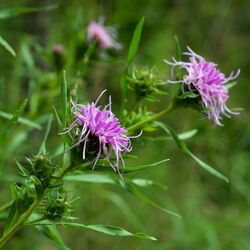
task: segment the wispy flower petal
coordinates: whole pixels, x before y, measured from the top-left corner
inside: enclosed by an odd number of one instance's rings
[[[172,76],[175,67],[180,67],[186,71],[182,79],[177,81],[169,81],[169,83],[183,83],[183,91],[187,89],[200,95],[202,105],[206,110],[204,111],[207,115],[209,119],[213,121],[217,125],[221,125],[222,115],[229,117],[233,114],[234,115],[239,114],[231,111],[226,105],[226,103],[229,97],[228,89],[226,88],[225,84],[237,78],[240,74],[240,70],[237,71],[235,75],[233,72],[227,77],[217,68],[217,64],[206,60],[201,56],[197,54],[188,47],[188,52],[182,54],[189,56],[189,62],[176,61],[173,57],[173,62],[165,61],[168,64],[172,66]]]
[[[119,172],[119,164],[121,160],[123,166],[124,168],[124,161],[122,157],[122,152],[128,152],[132,150],[130,139],[127,135],[126,137],[127,130],[122,127],[121,126],[119,121],[111,111],[111,96],[109,99],[109,104],[102,109],[97,104],[100,98],[105,91],[103,91],[100,95],[96,101],[86,105],[77,104],[73,104],[72,110],[75,117],[75,119],[71,126],[69,127],[68,131],[70,134],[74,128],[78,136],[78,140],[76,144],[71,147],[72,148],[77,146],[82,145],[83,149],[83,159],[86,159],[87,148],[94,146],[90,143],[98,144],[94,161],[93,169],[101,155],[104,155],[105,159],[109,160],[110,164],[114,170]],[[116,159],[113,163],[110,160],[110,156],[113,151]]]

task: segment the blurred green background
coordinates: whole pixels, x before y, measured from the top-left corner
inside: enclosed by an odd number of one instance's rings
[[[136,0],[103,1],[85,0],[38,1],[32,0],[1,0],[0,11],[12,7],[42,7],[51,6],[50,10],[7,18],[0,18],[0,34],[14,47],[18,57],[13,57],[0,47],[0,110],[13,113],[24,98],[30,99],[25,112],[26,117],[45,125],[48,113],[53,112],[52,105],[60,109],[60,76],[53,61],[52,48],[55,43],[64,45],[65,66],[71,93],[81,101],[94,100],[102,89],[108,88],[109,93],[113,94],[113,106],[116,113],[120,102],[119,84],[121,75],[126,66],[125,59],[134,28],[142,16],[146,18],[139,50],[136,59],[137,65],[156,66],[162,78],[166,79],[170,77],[170,68],[162,61],[175,55],[175,43],[174,36],[178,35],[183,51],[187,44],[196,52],[219,64],[219,68],[228,76],[232,70],[242,69],[237,86],[230,90],[231,96],[228,107],[240,107],[244,109],[239,116],[224,120],[224,127],[216,127],[199,113],[191,110],[179,110],[167,117],[165,121],[179,132],[197,128],[199,133],[187,143],[192,151],[201,158],[229,177],[231,183],[227,184],[203,171],[194,161],[180,152],[172,141],[149,144],[134,142],[134,154],[139,156],[138,162],[149,163],[170,157],[169,163],[145,171],[134,173],[135,177],[150,178],[167,186],[167,191],[158,188],[144,189],[143,192],[163,206],[182,215],[182,220],[166,214],[140,201],[115,186],[85,183],[68,187],[73,194],[82,197],[74,203],[75,210],[73,214],[84,224],[107,224],[121,226],[134,232],[143,231],[156,237],[158,241],[154,242],[133,238],[116,238],[85,230],[61,227],[60,230],[67,245],[72,249],[142,249],[147,250],[178,249],[207,249],[244,250],[250,249],[250,184],[249,151],[250,147],[249,102],[250,86],[248,82],[250,62],[249,50],[250,38],[250,0],[205,0],[201,1],[173,0]],[[93,61],[88,70],[88,76],[83,79],[78,76],[80,69],[74,68],[75,46],[80,44],[89,21],[96,20],[103,15],[107,26],[115,25],[118,32],[118,40],[124,47],[111,62]],[[44,132],[19,125],[8,134],[4,145],[1,145],[1,171],[5,175],[18,172],[14,159],[22,161],[24,157],[36,154]],[[56,248],[53,242],[31,227],[18,232],[7,245],[5,249],[47,250]],[[60,142],[55,123],[49,139],[49,152],[54,154]],[[0,182],[1,193],[0,202],[7,201],[10,194],[7,180]],[[160,105],[164,107],[168,101],[169,96],[162,98],[161,104],[152,105],[153,109],[158,110]],[[0,117],[0,129],[3,129],[7,121]],[[77,90],[73,88],[77,81]]]

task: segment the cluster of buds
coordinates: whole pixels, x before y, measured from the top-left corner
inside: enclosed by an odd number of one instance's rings
[[[27,178],[29,186],[33,186],[35,189],[38,196],[42,194],[46,188],[48,188],[51,180],[55,171],[55,167],[48,158],[47,155],[39,155],[41,156],[36,156],[31,160],[27,158],[27,159],[31,166],[31,169],[27,170],[29,169],[24,168],[21,164],[17,162],[18,166],[21,171],[22,175]]]
[[[32,176],[34,180],[34,184],[38,194],[44,190],[49,187],[51,179],[53,178],[53,175],[55,171],[55,167],[47,157],[46,155],[42,155],[34,158],[34,159],[32,162],[32,168],[30,173]]]
[[[63,219],[64,218],[69,218],[69,216],[72,210],[71,202],[69,201],[68,200],[67,195],[64,195],[60,193],[58,189],[55,189],[48,195],[44,201],[42,212],[44,218],[53,221],[58,221]]]
[[[133,111],[129,114],[128,115],[127,110],[124,115],[125,117],[126,115],[127,119],[126,121],[128,126],[130,126],[134,124],[138,123],[145,120],[153,115],[154,113],[148,110],[146,106],[140,106],[139,108],[134,111]],[[152,123],[147,123],[140,129],[144,130],[142,131],[151,132],[155,130],[154,124]]]
[[[156,69],[154,68],[150,68],[146,67],[140,68],[134,66],[131,71],[127,78],[129,85],[130,89],[134,90],[138,97],[145,98],[149,97],[153,94],[166,94],[166,92],[163,92],[160,88],[161,86],[166,84],[167,83],[162,80],[161,80],[157,74]]]
[[[16,209],[19,214],[21,214],[28,210],[29,208],[32,204],[34,202],[36,193],[34,189],[34,186],[31,180],[30,179],[26,179],[25,183],[20,186],[16,184],[14,184],[10,187],[12,187],[12,193],[14,197],[15,201]]]

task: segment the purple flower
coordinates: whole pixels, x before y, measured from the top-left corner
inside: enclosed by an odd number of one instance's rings
[[[240,72],[239,69],[235,75],[233,71],[227,78],[217,67],[217,64],[207,61],[201,56],[193,52],[188,46],[188,52],[182,53],[189,56],[189,62],[176,61],[173,57],[173,62],[171,62],[164,60],[166,63],[172,66],[172,70],[171,72],[173,77],[174,68],[177,66],[185,70],[187,74],[184,74],[183,79],[176,81],[167,81],[170,83],[182,83],[182,92],[186,89],[200,95],[202,105],[205,109],[204,113],[205,112],[210,120],[212,120],[217,125],[222,126],[221,119],[222,121],[222,115],[229,117],[233,114],[234,115],[239,114],[231,111],[225,104],[229,97],[228,89],[226,88],[225,84],[233,80],[239,76]]]
[[[105,159],[109,160],[113,150],[116,159],[114,163],[109,162],[113,169],[119,173],[119,163],[121,159],[124,168],[125,165],[122,156],[122,152],[128,152],[132,150],[130,139],[127,135],[126,137],[127,130],[121,127],[119,120],[114,115],[111,110],[111,97],[109,97],[109,104],[104,107],[102,110],[100,106],[97,106],[97,103],[102,95],[106,90],[104,90],[97,99],[96,101],[86,105],[77,104],[73,104],[72,110],[75,117],[74,121],[69,128],[67,132],[69,132],[73,129],[77,129],[75,131],[79,138],[77,143],[70,148],[71,149],[82,144],[83,148],[83,159],[86,159],[86,154],[88,147],[92,149],[95,144],[96,152],[96,156],[94,160],[93,170],[101,155],[104,155]]]
[[[116,32],[115,32],[114,28],[109,27],[105,27],[102,23],[103,21],[101,20],[100,22],[96,22],[92,21],[88,26],[87,32],[88,34],[88,41],[92,41],[92,40],[96,39],[97,43],[98,46],[105,49],[110,48],[114,48],[118,49],[122,46],[120,44],[115,41]]]

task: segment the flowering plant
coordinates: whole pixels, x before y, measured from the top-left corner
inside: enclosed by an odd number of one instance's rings
[[[222,115],[228,116],[239,113],[230,110],[226,105],[229,95],[227,84],[239,76],[239,71],[235,74],[230,74],[228,78],[218,69],[216,64],[205,60],[202,56],[198,55],[189,48],[183,55],[189,57],[187,62],[181,60],[181,54],[177,53],[177,58],[172,62],[165,60],[171,67],[173,80],[161,79],[154,68],[135,66],[134,61],[138,48],[144,21],[143,17],[135,29],[128,52],[127,65],[121,77],[121,96],[120,115],[114,113],[110,95],[108,104],[103,106],[99,104],[100,99],[106,90],[102,91],[94,103],[80,104],[76,101],[82,91],[75,91],[80,86],[67,84],[66,73],[62,68],[67,67],[64,48],[61,44],[53,47],[52,55],[54,59],[55,68],[61,78],[61,99],[60,110],[54,109],[54,114],[46,118],[48,123],[44,138],[36,155],[22,162],[16,161],[23,178],[11,184],[12,200],[0,207],[0,213],[7,212],[3,225],[0,241],[0,247],[4,246],[16,232],[25,226],[35,226],[48,237],[54,240],[61,249],[67,249],[55,226],[62,225],[85,228],[115,236],[130,236],[153,240],[157,238],[144,233],[132,233],[122,228],[108,225],[91,225],[71,222],[76,219],[73,215],[73,203],[76,197],[70,197],[67,192],[65,182],[88,182],[111,183],[119,186],[145,202],[173,216],[180,218],[180,215],[157,204],[138,190],[136,186],[149,186],[156,183],[152,180],[139,178],[135,179],[129,177],[125,174],[165,163],[168,159],[145,165],[131,166],[126,159],[133,159],[132,143],[143,140],[153,141],[151,133],[157,131],[162,132],[176,142],[181,151],[195,160],[203,169],[227,182],[228,178],[204,162],[191,152],[184,141],[194,135],[194,130],[183,134],[178,134],[170,127],[161,120],[178,108],[185,108],[190,107],[198,110],[217,125],[222,125]],[[78,80],[86,81],[91,60],[98,57],[100,53],[111,48],[116,49],[121,48],[111,31],[104,27],[101,23],[91,22],[87,29],[87,36],[81,49],[76,45],[76,55],[74,66],[77,70]],[[58,152],[52,156],[49,152],[47,147],[53,116],[57,122],[59,133],[61,140]],[[11,124],[22,123],[33,128],[40,127],[39,123],[20,117],[28,101],[24,101],[18,110],[11,117]],[[151,109],[149,103],[155,103],[160,95],[169,98],[169,106],[156,112]],[[179,84],[180,88],[172,99],[165,95],[172,84]],[[134,95],[134,104],[129,98]],[[0,138],[4,142],[5,136]]]

